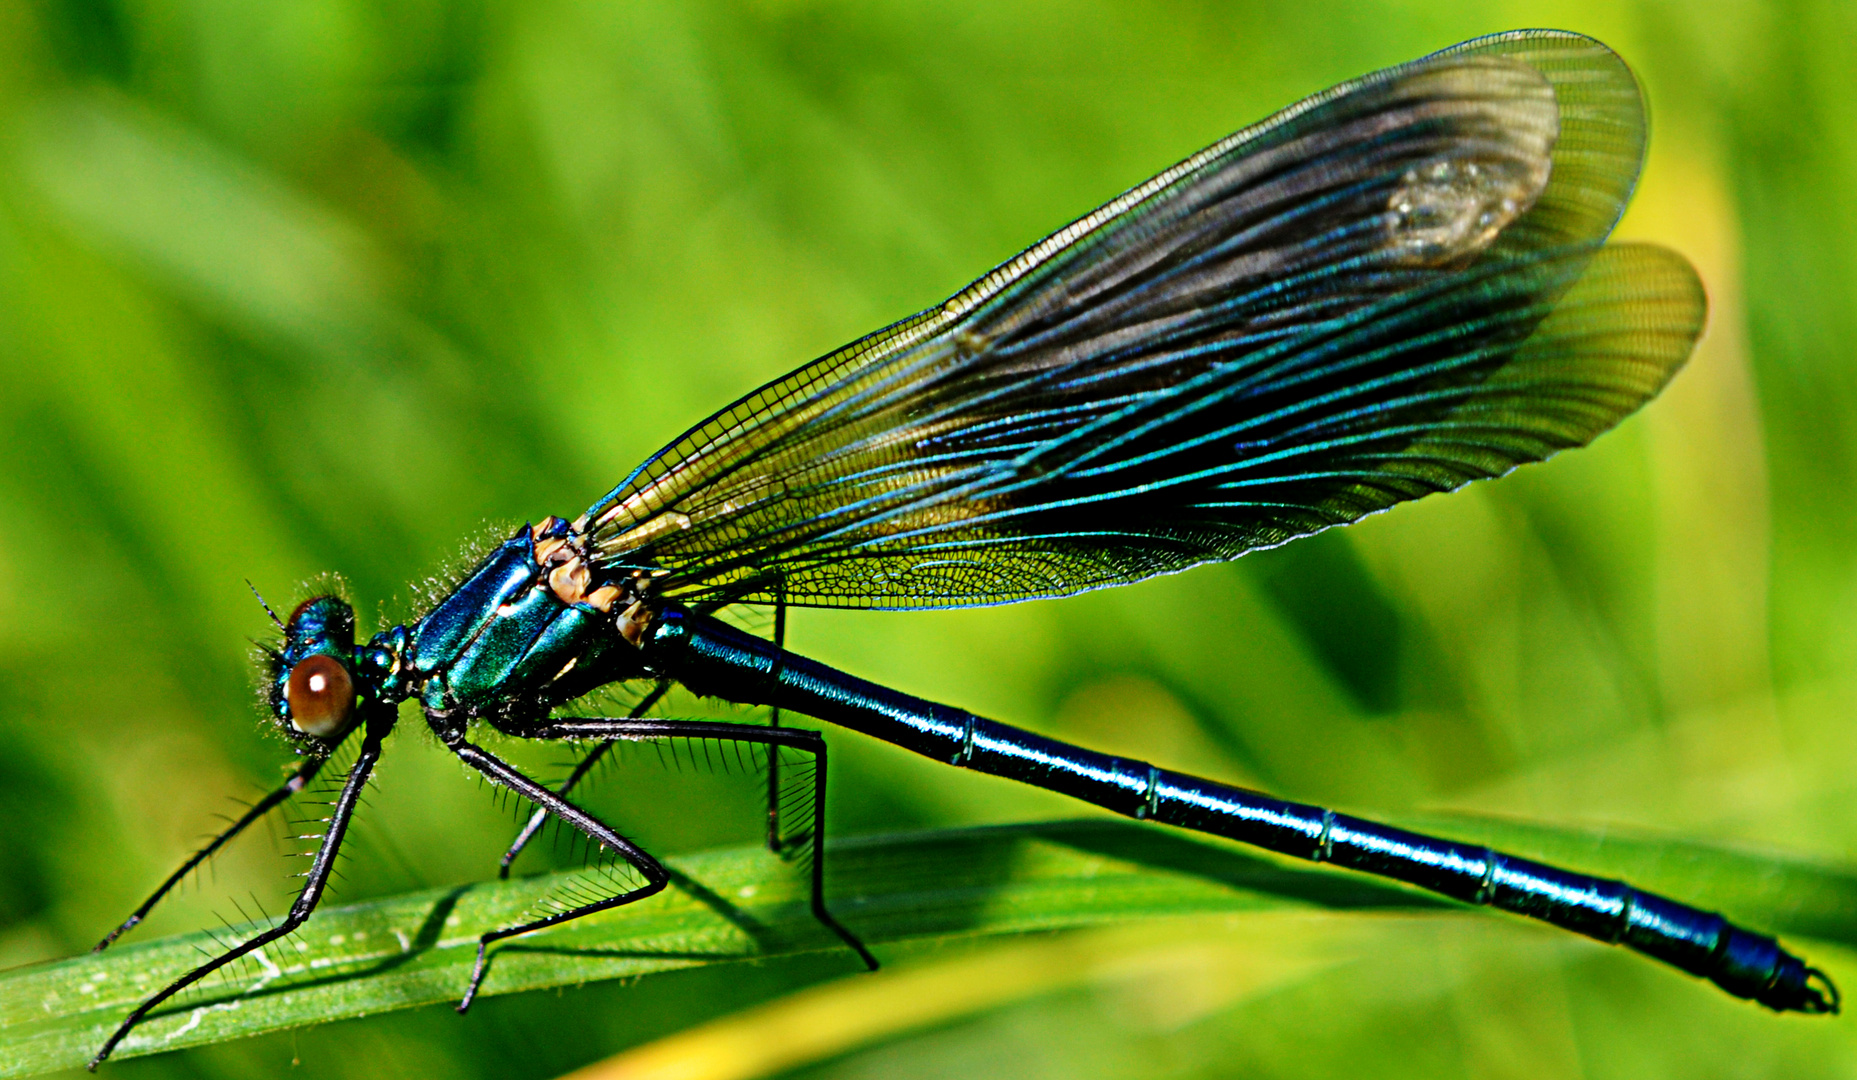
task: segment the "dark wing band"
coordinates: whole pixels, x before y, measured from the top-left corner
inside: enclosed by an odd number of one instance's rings
[[[1651,397],[1688,355],[1703,320],[1702,289],[1681,257],[1647,247],[1600,248],[1628,198],[1643,152],[1644,117],[1637,87],[1625,65],[1600,44],[1574,34],[1526,33],[1484,39],[1332,89],[1213,146],[1032,247],[943,304],[821,359],[735,403],[652,458],[586,516],[601,566],[662,568],[665,595],[698,602],[731,599],[858,607],[964,606],[1066,594],[1239,555],[1586,443]]]

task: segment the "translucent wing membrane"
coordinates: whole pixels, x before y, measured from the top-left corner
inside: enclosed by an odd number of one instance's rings
[[[664,595],[697,603],[741,600],[858,607],[952,606],[1061,595],[1238,556],[1590,441],[1651,397],[1688,355],[1703,322],[1704,294],[1686,261],[1655,248],[1600,246],[1628,200],[1645,144],[1641,97],[1624,63],[1596,41],[1563,33],[1522,33],[1481,40],[1332,89],[1220,142],[1032,247],[942,304],[834,353],[742,399],[662,451],[587,514],[601,565],[662,568]]]

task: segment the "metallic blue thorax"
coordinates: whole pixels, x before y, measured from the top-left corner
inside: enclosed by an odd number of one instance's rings
[[[540,714],[603,683],[637,675],[637,652],[614,632],[614,605],[628,595],[615,585],[593,587],[592,574],[566,521],[551,517],[538,526],[525,526],[496,548],[437,607],[409,628],[396,628],[377,637],[369,648],[382,651],[391,673],[383,679],[383,694],[393,699],[416,695],[427,712],[501,715]]]

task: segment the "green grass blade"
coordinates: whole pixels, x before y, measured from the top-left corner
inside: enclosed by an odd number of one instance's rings
[[[913,939],[979,937],[1221,910],[1438,908],[1442,903],[1415,892],[1327,869],[1292,866],[1163,830],[1114,821],[1085,821],[861,839],[833,845],[829,876],[835,913],[873,946]],[[466,981],[479,932],[517,921],[576,874],[565,874],[426,891],[319,912],[303,932],[156,1015],[117,1050],[121,1058],[210,1043],[308,1024],[457,999]],[[674,887],[658,898],[504,944],[496,951],[484,993],[502,994],[721,963],[843,948],[807,914],[802,875],[758,847],[721,850],[670,860]],[[22,1076],[82,1064],[137,1001],[218,947],[207,934],[189,934],[0,974],[0,1077]],[[1738,896],[1739,916],[1772,931],[1803,929],[1844,942],[1857,939],[1857,877],[1808,863],[1661,841],[1648,853],[1657,865],[1709,867],[1788,886],[1781,892],[1754,890]],[[1589,833],[1493,824],[1585,851],[1585,868],[1607,873],[1648,854],[1643,845],[1591,843]],[[1458,821],[1457,834],[1478,824]]]

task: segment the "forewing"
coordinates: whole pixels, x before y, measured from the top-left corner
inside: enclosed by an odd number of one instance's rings
[[[1686,356],[1702,321],[1701,289],[1681,258],[1647,248],[1599,249],[1628,197],[1644,147],[1642,103],[1627,68],[1603,46],[1574,34],[1528,33],[1483,40],[1332,89],[1213,146],[1034,246],[946,302],[761,388],[663,450],[587,514],[601,565],[661,569],[664,595],[700,602],[785,599],[796,604],[903,607],[993,603],[1080,591],[1241,554],[1584,443],[1644,402]]]

